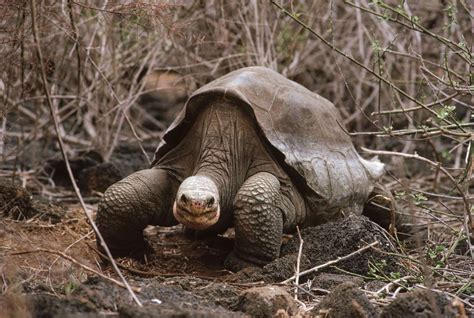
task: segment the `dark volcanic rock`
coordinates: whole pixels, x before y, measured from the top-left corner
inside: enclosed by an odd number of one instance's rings
[[[116,304],[120,304],[119,313],[121,317],[242,317],[242,313],[236,313],[222,306],[221,304],[232,306],[237,302],[237,292],[229,286],[222,283],[213,283],[190,277],[177,277],[163,282],[156,279],[145,279],[135,282],[129,282],[133,285],[141,287],[141,292],[137,295],[145,307],[141,308],[133,304],[127,291],[102,279],[96,278],[90,279],[79,286],[74,295],[81,299],[86,299],[96,307],[106,310],[116,310]]]
[[[16,220],[25,220],[35,216],[39,219],[45,221],[49,221],[52,223],[58,223],[63,218],[66,213],[66,209],[50,202],[43,198],[35,196],[31,196],[27,190],[19,186],[12,184],[10,180],[0,179],[0,216],[12,218]]]
[[[312,282],[312,286],[323,289],[331,290],[339,285],[343,283],[350,282],[359,287],[361,287],[364,282],[362,278],[354,276],[341,274],[323,273],[314,278]]]
[[[264,266],[261,273],[262,276],[261,280],[268,282],[280,282],[285,280],[295,275],[298,256],[298,253],[294,253],[292,254],[286,255]],[[307,256],[303,254],[300,260],[300,272],[309,268],[311,264]]]
[[[354,283],[343,283],[338,286],[328,295],[324,297],[320,303],[311,313],[315,315],[320,315],[326,318],[344,318],[348,317],[361,318],[370,318],[377,317],[377,313],[375,308],[368,300],[364,292],[359,289]]]
[[[53,203],[43,198],[38,196],[34,196],[32,202],[32,206],[34,214],[38,214],[38,219],[44,221],[48,221],[53,224],[60,222],[66,216],[67,212],[67,208],[62,205]]]
[[[118,168],[124,177],[136,171],[149,168],[149,164],[147,160],[138,143],[139,142],[133,143],[124,143],[120,144],[115,148],[111,158],[110,157],[110,162]],[[156,149],[156,143],[152,141],[147,144],[142,144],[147,155],[150,160],[152,160],[154,153]]]
[[[375,241],[378,241],[377,249],[388,252],[397,252],[391,240],[390,235],[379,226],[363,216],[350,215],[346,218],[314,227],[310,227],[303,230],[301,234],[304,241],[303,250],[303,254],[307,256],[312,266],[316,266],[349,254]],[[385,273],[396,272],[403,272],[404,270],[397,261],[397,258],[383,253],[374,249],[369,249],[348,259],[337,263],[336,266],[347,271],[363,275],[367,274],[369,270],[369,262],[378,263],[383,264],[383,269]],[[298,237],[293,237],[290,241],[282,246],[282,256],[295,253],[299,250],[299,241]],[[329,267],[323,270],[325,272],[336,272]],[[317,273],[312,274],[313,278]]]
[[[377,249],[388,252],[397,252],[389,234],[379,226],[363,216],[356,216],[352,215],[344,219],[314,227],[305,228],[301,233],[304,241],[300,267],[300,272],[313,267],[347,255],[372,242],[378,241]],[[298,237],[295,236],[287,242],[283,244],[280,257],[261,268],[257,267],[248,267],[235,274],[231,281],[263,281],[269,283],[280,282],[294,275],[300,242]],[[357,274],[366,275],[370,268],[369,263],[377,264],[387,274],[394,272],[404,273],[404,268],[399,265],[397,258],[383,253],[374,249],[369,249],[335,265],[340,268]],[[300,279],[301,282],[313,278],[321,272],[341,273],[334,268],[328,267],[318,272],[311,273]],[[353,276],[348,276],[350,281],[354,280]]]
[[[116,182],[120,180],[124,177],[118,168],[113,164],[109,162],[105,163],[101,163],[91,167],[86,168],[82,170],[79,176],[79,187],[83,190],[87,192],[96,191],[100,192],[104,192],[109,186]]]
[[[31,217],[35,214],[35,210],[32,207],[32,202],[30,193],[25,189],[19,186],[12,184],[11,180],[4,179],[0,179],[0,214],[7,217],[11,217],[15,219],[20,220],[26,219]]]
[[[61,155],[57,155],[54,157],[46,161],[44,168],[46,175],[52,179],[57,186],[71,186],[71,181],[67,169],[66,165]],[[90,151],[86,152],[80,153],[78,155],[69,157],[68,160],[75,179],[78,179],[81,173],[84,169],[92,167],[103,162],[103,158],[98,152],[94,151]]]
[[[451,303],[445,294],[440,293],[425,289],[417,289],[406,294],[400,295],[390,304],[384,308],[381,314],[381,318],[420,318],[441,317],[445,318],[452,317],[458,317],[457,311],[449,304]]]
[[[277,283],[285,280],[291,277],[295,274],[296,265],[297,263],[298,253],[286,255],[271,262],[262,268],[254,266],[245,268],[233,275],[231,281],[250,282],[263,281],[267,283]],[[306,270],[310,267],[310,263],[306,255],[302,255],[300,262],[300,271]]]
[[[43,294],[37,294],[35,295],[30,295],[26,296],[26,301],[30,310],[32,317],[39,317],[43,318],[56,317],[82,317],[86,318],[99,317],[103,317],[98,313],[97,309],[88,302],[84,300],[76,298],[58,298],[54,296]]]
[[[95,151],[81,152],[69,158],[71,169],[80,189],[87,193],[93,191],[103,192],[111,185],[126,176],[136,171],[143,169],[148,168],[149,164],[139,145],[135,143],[122,143],[115,148],[112,156],[109,162],[105,162],[101,154]],[[64,161],[62,156],[56,155],[54,158],[47,160],[44,169],[47,176],[52,178],[55,184],[59,186],[71,186],[70,178]],[[156,146],[143,144],[144,148],[150,159]]]
[[[132,306],[123,306],[119,308],[119,318],[156,318],[154,317],[170,318],[222,318],[245,317],[243,314],[220,310],[213,311],[212,309],[201,310],[197,309],[181,308],[177,306],[174,308],[164,308],[159,305],[147,305],[142,307]]]
[[[240,296],[236,309],[245,313],[253,317],[274,317],[277,312],[281,310],[292,316],[296,315],[298,312],[298,307],[296,301],[283,288],[275,286],[265,286],[263,287],[256,287],[245,290]]]

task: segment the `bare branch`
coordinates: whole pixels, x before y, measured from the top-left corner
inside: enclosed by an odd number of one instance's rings
[[[134,300],[138,306],[143,306],[135,294],[133,290],[124,277],[113,259],[113,257],[97,227],[90,212],[87,208],[77,185],[65,150],[65,146],[61,136],[61,132],[49,91],[41,45],[38,35],[38,27],[36,21],[36,0],[30,0],[32,25],[33,35],[36,46],[37,59],[40,67],[40,73],[43,85],[43,88],[47,103],[55,129],[61,152],[72,184],[77,197],[84,211],[87,218],[106,253],[114,269],[119,276]]]

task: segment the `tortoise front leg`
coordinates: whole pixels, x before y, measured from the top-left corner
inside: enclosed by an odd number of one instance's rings
[[[279,257],[284,223],[282,208],[282,196],[280,190],[280,183],[278,179],[270,173],[265,172],[261,172],[252,176],[246,180],[238,192],[235,199],[234,204],[235,246],[233,251],[227,258],[225,262],[225,267],[232,270],[238,270],[249,265],[264,265]]]
[[[134,173],[109,187],[106,191],[99,204],[96,221],[98,228],[114,256],[129,256],[141,258],[148,248],[142,232],[147,225],[155,225],[170,226],[177,223],[170,212],[177,189],[178,183],[169,176],[166,170],[160,169],[146,169]],[[102,249],[99,241],[97,246]]]

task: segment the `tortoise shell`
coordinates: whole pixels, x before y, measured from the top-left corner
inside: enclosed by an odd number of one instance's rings
[[[182,140],[200,108],[216,97],[236,102],[231,104],[247,108],[259,127],[262,140],[269,144],[279,162],[283,166],[312,208],[321,211],[333,211],[356,206],[356,212],[361,212],[363,204],[372,190],[376,181],[383,173],[383,164],[377,161],[368,161],[361,158],[355,149],[349,136],[342,127],[342,121],[335,106],[327,100],[293,81],[270,69],[262,67],[247,67],[232,72],[200,88],[190,96],[184,108],[165,133],[161,142],[156,151],[152,166],[166,153]]]

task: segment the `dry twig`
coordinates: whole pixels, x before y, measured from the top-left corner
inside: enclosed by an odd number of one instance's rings
[[[374,247],[380,243],[377,241],[375,241],[349,254],[342,257],[338,257],[337,259],[329,261],[323,264],[314,267],[299,273],[298,277],[301,277],[310,273],[312,273],[327,267],[335,264],[341,261],[346,260],[356,255],[361,253],[370,248]],[[291,281],[295,279],[296,279],[296,275],[295,275],[281,282],[283,284],[289,283]]]
[[[61,137],[61,131],[50,96],[44,63],[43,54],[42,55],[41,44],[38,35],[38,27],[36,21],[36,0],[30,0],[32,25],[33,35],[36,46],[37,59],[40,66],[40,73],[43,85],[44,93],[46,97],[46,101],[50,111],[51,117],[55,127],[56,135],[64,161],[65,162],[69,177],[77,197],[85,213],[87,218],[106,253],[114,269],[121,279],[124,285],[127,289],[138,306],[143,306],[135,294],[133,290],[124,277],[114,261],[113,257],[97,227],[93,219],[91,214],[87,208],[75,180],[66,152],[64,143]]]
[[[98,271],[80,262],[74,258],[60,251],[48,249],[40,248],[38,249],[25,251],[13,252],[6,255],[9,256],[16,256],[34,253],[48,253],[56,255],[65,259],[79,266],[87,271],[92,273],[109,281],[117,285],[126,289],[131,288],[135,292],[140,292],[141,290],[140,288],[127,286],[124,283],[105,275]]]
[[[371,150],[363,147],[361,149],[366,152],[371,154],[382,155],[397,156],[406,158],[419,160],[429,164],[438,169],[450,179],[456,188],[459,192],[463,199],[465,211],[464,212],[465,219],[463,224],[465,229],[468,244],[471,257],[474,259],[474,247],[471,241],[471,231],[474,230],[474,224],[472,218],[469,201],[465,193],[461,188],[459,184],[449,172],[445,168],[440,165],[440,163],[436,163],[428,159],[417,154],[409,154],[390,151]]]
[[[297,227],[297,231],[300,242],[298,253],[296,268],[295,277],[295,285],[297,286],[299,285],[300,269],[300,265],[304,240],[303,241],[298,225]],[[296,287],[295,289],[295,293],[294,297],[296,301],[297,299],[297,293],[298,289]]]

